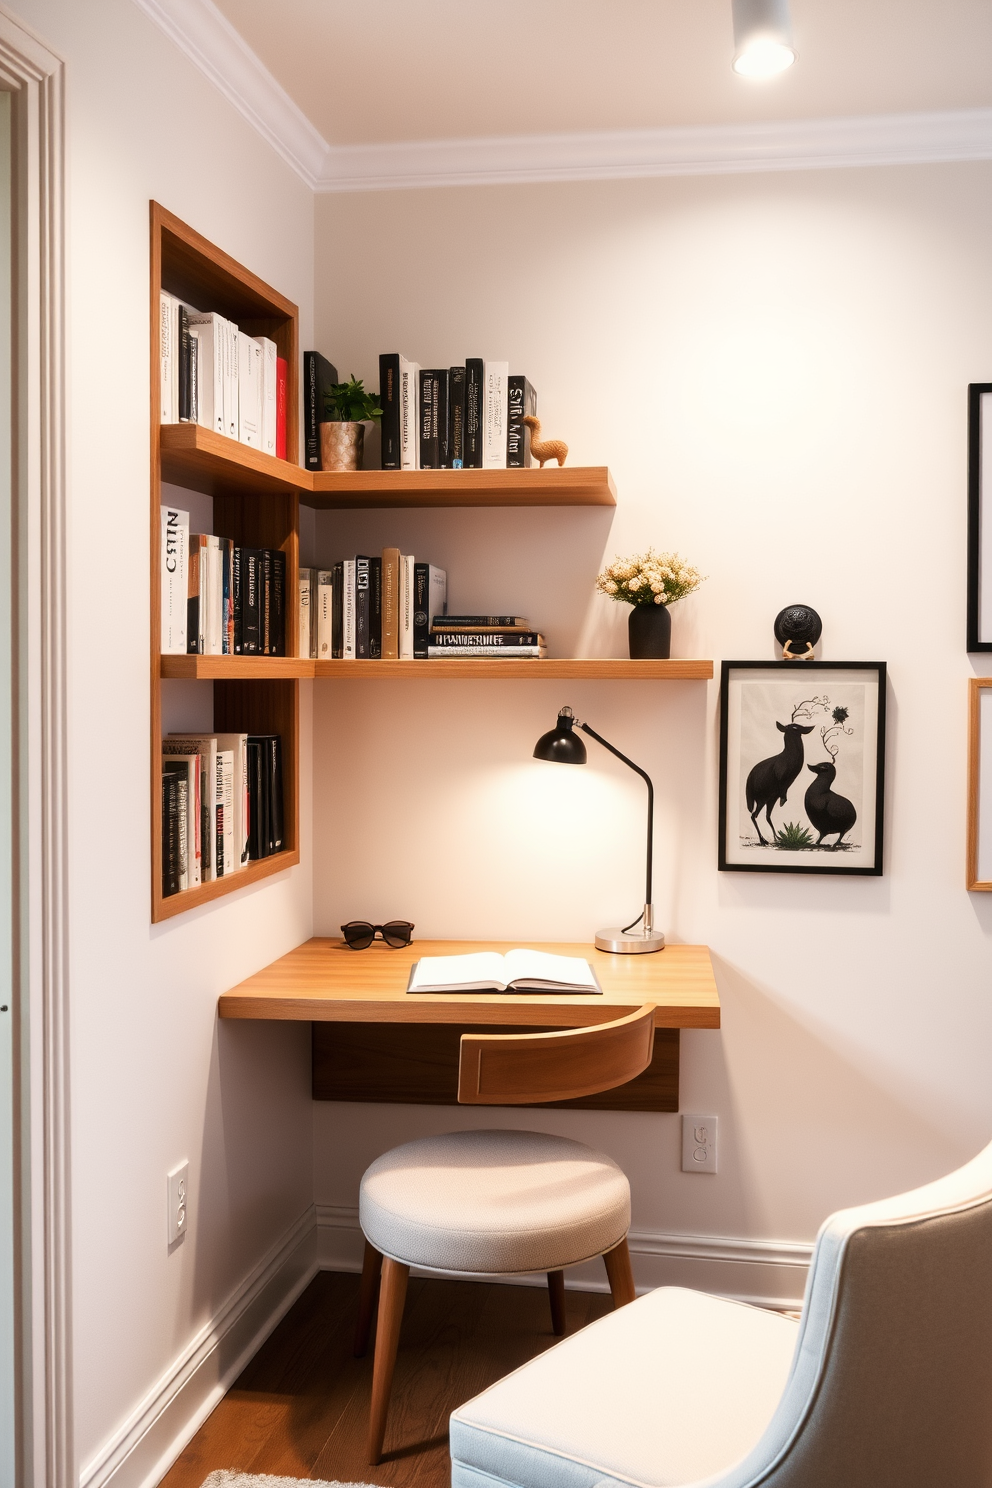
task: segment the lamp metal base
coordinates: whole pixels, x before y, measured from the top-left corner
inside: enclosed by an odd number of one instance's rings
[[[597,931],[595,935],[595,947],[604,952],[624,954],[641,954],[659,951],[665,946],[665,935],[661,932],[653,930],[647,932],[639,931],[626,932],[620,927],[612,927]]]

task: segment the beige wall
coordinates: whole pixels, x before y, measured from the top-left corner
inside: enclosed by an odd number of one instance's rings
[[[683,1108],[720,1116],[719,1175],[681,1175],[677,1116],[508,1113],[504,1119],[577,1135],[613,1153],[633,1178],[635,1230],[808,1241],[828,1211],[930,1178],[977,1150],[992,1129],[989,1065],[992,902],[965,892],[965,383],[990,376],[992,167],[982,164],[699,179],[327,196],[317,199],[316,337],[340,369],[377,381],[376,353],[395,348],[429,366],[479,355],[507,359],[537,385],[546,432],[569,441],[572,463],[608,463],[620,493],[615,517],[601,511],[332,514],[319,517],[316,546],[321,563],[390,541],[446,566],[456,608],[523,611],[547,631],[553,654],[623,654],[622,611],[590,596],[600,559],[649,544],[677,548],[710,576],[702,591],[675,610],[675,655],[772,658],[772,618],[785,602],[811,602],[824,616],[824,659],[886,659],[891,674],[885,876],[875,881],[716,872],[717,684],[344,683],[315,690],[315,929],[327,933],[348,916],[411,918],[422,935],[581,938],[635,911],[641,895],[643,792],[638,780],[592,745],[587,771],[553,773],[529,755],[564,700],[653,773],[658,790],[657,914],[672,939],[711,946],[724,1005],[723,1031],[684,1036]],[[458,1111],[323,1105],[316,1108],[317,1204],[353,1206],[365,1162],[399,1139],[476,1120]]]

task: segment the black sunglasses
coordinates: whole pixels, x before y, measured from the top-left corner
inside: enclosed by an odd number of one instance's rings
[[[379,934],[387,945],[393,948],[399,948],[411,944],[414,923],[404,921],[392,921],[382,925],[376,925],[363,921],[352,921],[340,927],[346,944],[350,949],[360,950],[368,948]]]

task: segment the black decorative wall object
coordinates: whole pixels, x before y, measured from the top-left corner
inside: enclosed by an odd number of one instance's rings
[[[783,660],[812,660],[814,647],[822,634],[822,622],[818,613],[809,606],[797,604],[785,607],[776,617],[774,624],[774,633],[777,640],[783,647]]]

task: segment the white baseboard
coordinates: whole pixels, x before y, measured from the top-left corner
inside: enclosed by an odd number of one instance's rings
[[[813,1249],[812,1243],[771,1241],[661,1233],[631,1229],[628,1239],[637,1291],[646,1292],[662,1285],[679,1285],[762,1306],[793,1310],[801,1307],[806,1276]],[[363,1244],[356,1206],[316,1205],[317,1260],[320,1270],[361,1271]],[[597,1261],[573,1268],[567,1273],[566,1285],[579,1290],[606,1291],[607,1283],[603,1266]],[[505,1278],[516,1284],[544,1285],[543,1276]]]
[[[311,1206],[283,1236],[174,1361],[114,1435],[80,1471],[79,1488],[154,1488],[242,1369],[317,1272],[315,1213]]]

